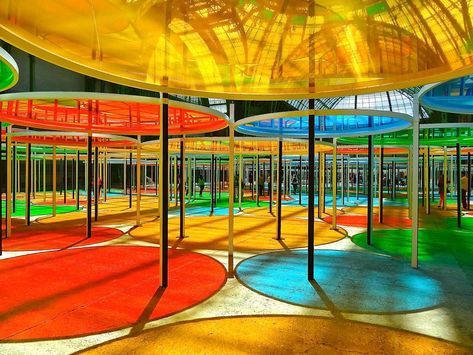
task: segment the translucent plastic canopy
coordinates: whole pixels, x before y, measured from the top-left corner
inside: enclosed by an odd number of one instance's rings
[[[418,85],[473,73],[473,41],[471,35],[472,2],[444,0],[428,1],[386,0],[319,0],[315,1],[249,0],[186,1],[182,0],[5,0],[0,2],[0,37],[26,51],[46,60],[85,74],[114,82],[149,89],[214,97],[257,98],[294,98],[343,95]]]
[[[445,146],[450,147],[454,146],[458,143],[465,145],[473,145],[473,124],[453,124],[428,124],[420,125],[419,137],[421,146],[426,146],[441,147]],[[373,142],[374,145],[389,146],[407,146],[412,144],[412,130],[404,130],[404,131],[380,135],[374,137]],[[338,143],[345,144],[350,144],[367,145],[367,137],[347,137],[338,139]]]
[[[371,135],[400,130],[410,127],[411,123],[411,118],[407,115],[398,113],[369,110],[321,110],[315,112],[315,133],[316,137],[335,137],[350,136]],[[246,118],[237,122],[237,131],[248,135],[259,136],[272,136],[300,138],[307,138],[309,133],[308,118],[309,111],[290,111],[286,112],[260,115]]]
[[[185,150],[186,154],[202,154],[206,155],[213,154],[229,155],[229,142],[228,137],[219,137],[217,138],[185,138]],[[272,139],[241,137],[235,138],[235,155],[274,155],[278,154],[278,140]],[[308,154],[308,146],[307,141],[290,139],[288,140],[283,140],[283,155],[300,155],[304,156]],[[334,150],[330,143],[319,142],[315,146],[315,152],[323,152],[330,153]],[[142,145],[144,151],[159,151],[160,147],[159,141],[148,141]],[[172,153],[179,153],[181,139],[173,139],[169,141],[169,151]]]
[[[146,135],[159,135],[162,99],[139,96],[78,92],[35,92],[31,93],[5,94],[0,96],[0,112],[2,120],[13,124],[52,130],[103,133]],[[181,102],[170,101],[168,122],[169,126],[169,134],[193,134],[214,131],[224,128],[228,125],[228,119],[225,114],[208,108]]]
[[[421,104],[424,106],[436,111],[447,112],[462,114],[473,114],[473,75],[469,75],[463,77],[448,81],[440,84],[429,86],[423,89],[421,93]]]
[[[18,143],[30,143],[35,145],[46,146],[71,147],[83,148],[87,146],[88,135],[85,133],[77,133],[55,132],[40,131],[36,132],[30,131],[26,131],[22,132],[16,132],[10,134],[13,142]],[[137,140],[133,138],[113,135],[94,134],[92,137],[92,144],[94,147],[115,148],[125,149],[130,148],[136,148],[137,144]]]
[[[9,89],[17,83],[19,75],[19,72],[17,64],[15,61],[4,49],[0,47],[0,91],[3,91]]]
[[[349,146],[351,147],[343,146],[337,146],[337,154],[356,155],[367,155],[368,153],[368,149],[366,146],[360,147],[355,147]],[[407,148],[385,148],[383,152],[383,154],[388,155],[401,154],[405,154],[408,152]],[[375,148],[373,153],[377,155],[381,153],[379,148]]]

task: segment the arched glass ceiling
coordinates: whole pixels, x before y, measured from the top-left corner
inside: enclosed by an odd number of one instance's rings
[[[396,0],[216,0],[212,1],[196,0],[73,0],[5,0],[0,2],[0,38],[43,59],[93,77],[145,89],[190,95],[246,99],[277,99],[340,96],[413,86],[473,73],[472,1],[434,0],[430,1]]]
[[[363,95],[356,95],[341,97],[327,98],[317,99],[315,102],[315,109],[365,109],[387,111],[413,115],[413,95],[418,92],[420,88],[410,88],[410,89],[390,91]],[[308,110],[308,99],[303,100],[287,100],[288,103],[298,110]],[[427,112],[423,109],[421,111],[421,117],[425,118],[429,117]]]
[[[448,81],[440,84],[429,86],[423,89],[421,100],[422,105],[436,111],[456,113],[461,114],[473,114],[473,75],[470,75]]]

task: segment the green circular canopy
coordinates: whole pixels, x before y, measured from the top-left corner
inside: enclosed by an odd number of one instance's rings
[[[444,146],[455,146],[458,142],[462,145],[473,145],[473,124],[448,124],[448,126],[444,124],[426,124],[424,125],[420,125],[419,137],[421,146],[435,146],[439,147]],[[404,130],[402,131],[379,135],[373,137],[373,144],[377,146],[407,146],[412,144],[412,130]],[[368,144],[368,137],[345,137],[337,139],[337,143],[355,145],[364,145]]]
[[[14,86],[18,82],[19,72],[18,67],[14,59],[2,48],[0,48],[0,91],[4,91]]]

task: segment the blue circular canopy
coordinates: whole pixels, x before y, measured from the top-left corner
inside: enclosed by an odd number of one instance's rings
[[[325,110],[323,111],[315,111],[315,136],[327,138],[333,137],[361,136],[381,134],[409,128],[411,124],[411,117],[404,114],[372,110]],[[291,138],[307,138],[309,133],[309,121],[308,116],[310,111],[293,111],[255,116],[246,118],[236,123],[236,132],[254,136],[275,136]]]
[[[437,111],[461,114],[473,114],[473,75],[469,75],[442,83],[427,86],[420,92],[421,98],[421,104],[425,107]]]

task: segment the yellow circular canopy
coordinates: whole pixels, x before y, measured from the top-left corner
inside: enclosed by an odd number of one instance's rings
[[[216,154],[229,155],[229,137],[214,137],[210,138],[196,137],[184,138],[186,154],[201,154],[205,155],[212,154]],[[278,140],[273,138],[236,137],[234,143],[236,155],[274,155],[278,154]],[[308,154],[308,144],[307,140],[293,139],[285,139],[283,142],[283,155],[300,155],[304,156]],[[333,149],[333,145],[327,142],[317,141],[314,148],[314,152],[332,153]],[[143,143],[142,147],[144,151],[159,151],[160,147],[159,140]],[[181,139],[177,138],[169,140],[169,151],[173,153],[179,152]]]
[[[225,0],[209,1],[157,0],[6,0],[0,2],[0,37],[18,47],[41,58],[72,70],[113,82],[152,90],[204,96],[249,99],[266,99],[334,96],[392,89],[452,78],[473,72],[472,1],[340,0],[297,1],[274,0]]]

